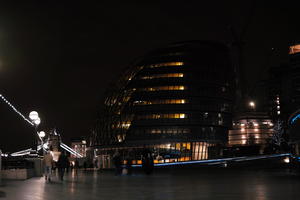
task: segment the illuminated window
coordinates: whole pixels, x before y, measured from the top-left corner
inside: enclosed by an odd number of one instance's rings
[[[157,74],[145,76],[139,77],[142,79],[148,79],[163,78],[176,78],[180,77],[178,78],[184,77],[184,74],[182,73],[169,73],[167,74]]]
[[[298,53],[300,52],[300,44],[292,46],[290,46],[290,49],[289,54],[293,54]]]
[[[133,104],[136,105],[145,105],[160,104],[185,104],[186,102],[186,100],[184,99],[159,99],[161,100],[156,100],[140,101],[134,101]]]
[[[127,129],[131,126],[131,122],[129,121],[122,121],[124,122],[120,122],[116,124],[113,124],[112,126],[113,130],[115,128],[120,129],[118,128]]]
[[[185,63],[181,62],[167,62],[165,63],[153,64],[148,66],[148,67],[153,68],[159,67],[174,66],[174,67],[181,66]]]
[[[187,88],[184,86],[158,86],[156,87],[142,88],[139,90],[144,91],[158,91],[173,90],[184,90]]]
[[[138,116],[138,119],[180,119],[187,118],[187,115],[182,113],[173,113],[171,114],[156,114],[144,115]]]

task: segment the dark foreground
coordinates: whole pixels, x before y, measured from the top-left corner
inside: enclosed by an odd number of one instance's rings
[[[136,173],[130,176],[114,176],[113,172],[81,171],[76,175],[70,172],[62,183],[56,177],[52,183],[45,183],[44,177],[38,178],[34,178],[24,181],[6,181],[0,188],[0,198],[12,200],[51,200],[76,199],[80,200],[91,199],[103,200],[122,199],[150,199],[161,199],[163,200],[170,199],[174,200],[179,199],[217,199],[262,200],[279,200],[300,199],[300,175],[286,169],[268,170],[255,170],[225,169],[180,169],[155,171],[154,174],[148,176],[141,173]]]

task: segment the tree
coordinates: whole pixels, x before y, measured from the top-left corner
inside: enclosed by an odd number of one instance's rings
[[[281,147],[281,146],[285,141],[284,136],[283,138],[284,134],[284,130],[283,123],[281,120],[278,120],[275,125],[273,129],[274,131],[274,132],[271,138],[273,144],[279,147]]]

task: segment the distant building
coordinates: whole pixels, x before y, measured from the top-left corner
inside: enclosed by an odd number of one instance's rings
[[[270,139],[273,134],[273,129],[274,125],[267,113],[263,112],[248,112],[244,113],[241,113],[233,118],[233,126],[232,130],[229,130],[229,139],[228,144],[229,146],[233,146],[237,145],[240,146],[259,145],[263,145],[267,143]]]
[[[279,120],[283,121],[284,125],[285,133],[286,133],[285,138],[293,147],[293,151],[299,156],[300,142],[300,131],[299,120],[300,102],[300,44],[294,44],[289,47],[289,58],[286,63],[282,64],[278,67],[271,68],[270,73],[270,80],[269,89],[271,113],[274,120]]]
[[[95,150],[95,155],[99,157],[103,167],[108,166],[115,151],[119,151],[125,157],[131,154],[134,164],[141,164],[141,156],[144,149],[148,149],[153,153],[156,163],[181,162],[186,161],[208,159],[211,155],[219,155],[217,145],[227,145],[228,130],[232,125],[232,111],[235,91],[234,82],[234,71],[230,61],[229,49],[221,43],[208,41],[190,41],[170,45],[153,51],[129,66],[127,71],[123,73],[115,87],[109,91],[99,118],[93,131],[92,145]]]
[[[72,138],[71,141],[71,148],[76,152],[83,156],[85,159],[86,155],[87,147],[87,142],[85,138],[84,137],[81,137],[77,138]],[[71,154],[71,158],[78,158],[75,155]]]
[[[292,113],[300,109],[300,44],[290,46],[289,57],[289,61],[277,67],[272,67],[270,71],[269,93],[272,117],[275,119],[281,118],[282,120],[286,122]]]

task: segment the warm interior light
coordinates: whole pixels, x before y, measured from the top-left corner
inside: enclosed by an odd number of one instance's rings
[[[290,46],[290,49],[289,54],[293,54],[298,53],[300,52],[300,44],[296,45]]]

